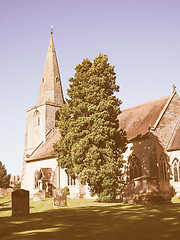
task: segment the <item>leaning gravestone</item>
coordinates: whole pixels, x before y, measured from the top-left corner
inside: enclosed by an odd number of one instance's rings
[[[29,191],[27,191],[23,189],[19,189],[13,192],[12,193],[12,213],[13,217],[15,215],[20,215],[29,214]]]
[[[53,203],[54,207],[67,206],[67,200],[66,191],[64,189],[58,188],[59,189],[54,189],[53,192]]]

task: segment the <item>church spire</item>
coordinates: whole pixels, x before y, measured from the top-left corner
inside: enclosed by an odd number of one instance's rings
[[[62,88],[61,81],[58,64],[56,54],[54,45],[53,40],[53,36],[52,25],[51,28],[51,34],[48,49],[45,64],[43,73],[42,78],[39,94],[38,100],[37,104],[40,105],[45,103],[46,102],[59,103],[57,104],[63,105],[64,103],[63,93]]]

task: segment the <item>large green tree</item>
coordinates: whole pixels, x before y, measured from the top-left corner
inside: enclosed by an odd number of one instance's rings
[[[82,184],[88,184],[93,195],[97,194],[100,201],[111,201],[115,199],[124,188],[125,184],[122,172],[123,162],[122,154],[126,148],[126,137],[124,131],[117,131],[118,125],[117,115],[120,114],[120,107],[121,101],[113,94],[119,91],[119,88],[116,84],[116,75],[114,71],[114,66],[111,66],[108,62],[108,56],[100,54],[92,63],[89,59],[84,59],[82,63],[76,66],[75,70],[76,70],[74,77],[69,79],[70,83],[70,87],[67,92],[69,99],[66,99],[68,103],[59,110],[59,118],[58,125],[61,136],[60,140],[54,145],[54,152],[56,155],[60,166],[67,169],[67,173],[73,176],[74,174],[78,176]]]
[[[9,187],[10,179],[10,175],[7,174],[7,171],[5,167],[0,160],[0,188],[8,188]]]

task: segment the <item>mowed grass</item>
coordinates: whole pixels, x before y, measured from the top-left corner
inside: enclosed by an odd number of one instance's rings
[[[80,199],[68,199],[68,207],[58,208],[53,208],[53,204],[52,199],[44,199],[39,202],[30,201],[30,210],[31,214],[24,216],[11,217],[11,206],[0,206],[0,240],[12,239],[64,239],[62,240],[70,239],[74,240],[79,239],[84,239],[88,240],[97,239],[109,240],[114,239],[131,240],[143,240],[147,239],[151,240],[172,239],[180,239],[180,200],[176,199],[173,200],[173,204],[157,206],[153,205],[149,206],[141,205],[131,205],[120,203],[106,204],[98,203],[94,200]],[[1,204],[4,200],[0,198]]]

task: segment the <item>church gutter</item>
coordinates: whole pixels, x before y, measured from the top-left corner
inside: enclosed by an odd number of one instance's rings
[[[27,163],[40,161],[43,160],[47,160],[53,158],[55,158],[55,155],[51,155],[53,156],[50,156],[39,158],[30,159],[26,160]]]

